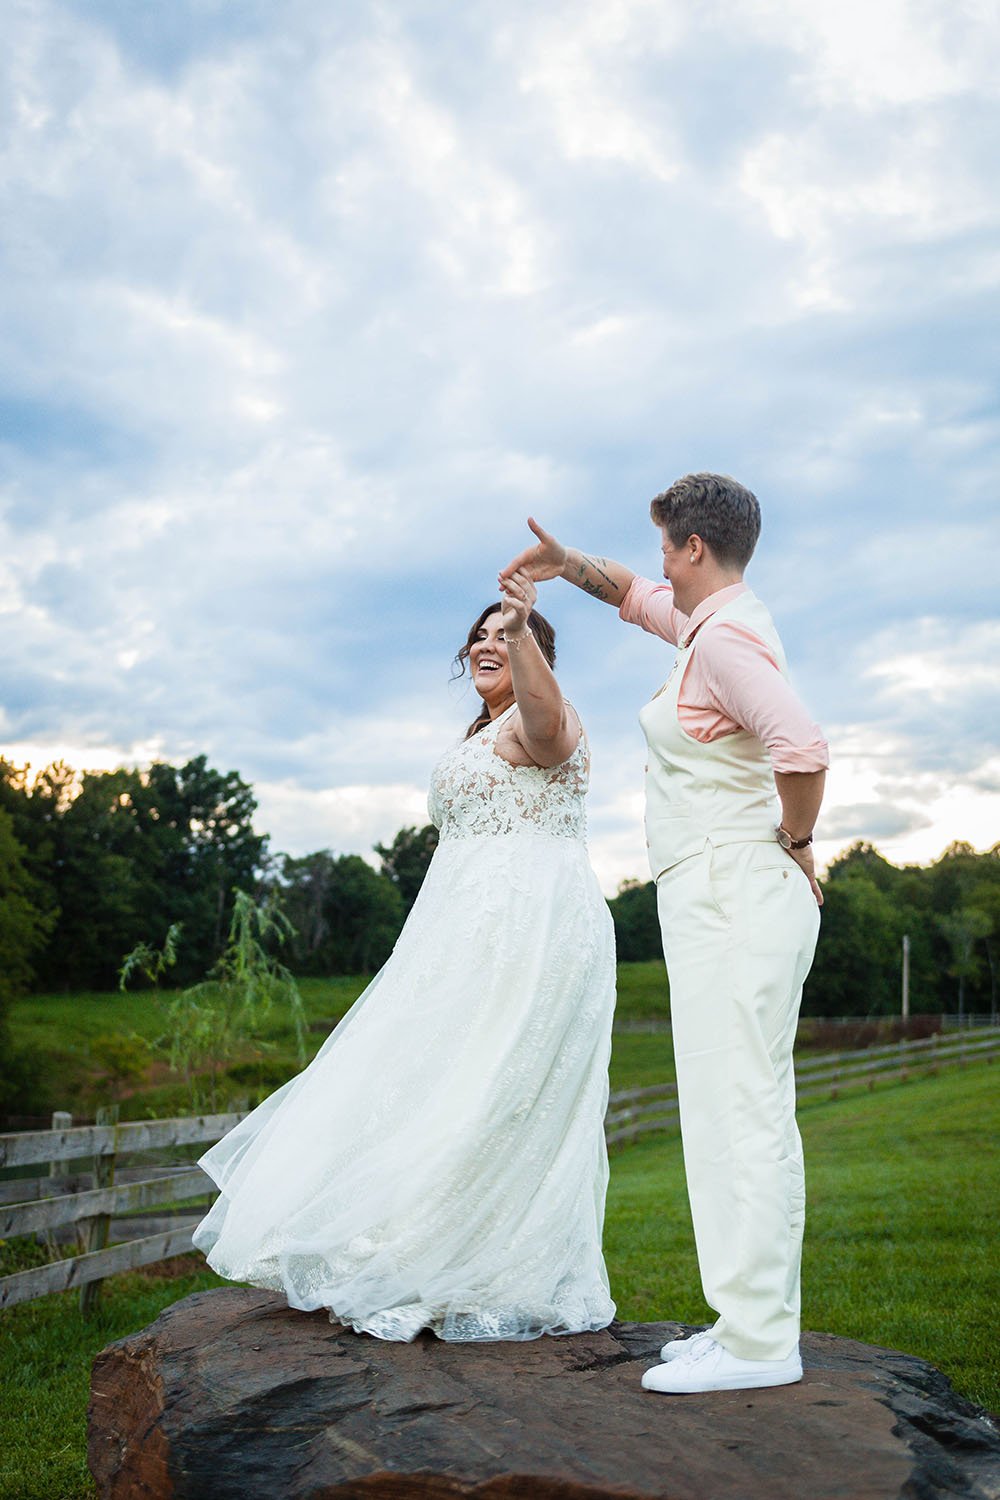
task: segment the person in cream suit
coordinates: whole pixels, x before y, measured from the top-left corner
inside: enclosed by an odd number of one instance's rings
[[[668,973],[684,1160],[703,1289],[717,1321],[703,1333],[664,1345],[660,1363],[645,1372],[642,1384],[651,1391],[675,1393],[781,1385],[801,1380],[799,1279],[805,1199],[801,1142],[796,1124],[792,1051],[803,984],[813,959],[823,898],[816,877],[811,843],[828,765],[827,743],[789,684],[785,656],[770,614],[742,580],[761,529],[757,497],[730,477],[703,473],[684,476],[651,502],[651,516],[662,538],[662,584],[639,576],[618,562],[565,546],[530,519],[537,542],[507,566],[501,579],[521,568],[537,581],[561,577],[677,648],[671,675],[639,715],[648,746],[646,774],[646,838]]]

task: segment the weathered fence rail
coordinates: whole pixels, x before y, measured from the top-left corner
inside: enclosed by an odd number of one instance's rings
[[[833,1017],[806,1015],[800,1016],[800,1036],[809,1034],[815,1028],[853,1032],[863,1032],[871,1028],[888,1028],[893,1035],[898,1027],[903,1034],[920,1035],[920,1028],[933,1025],[934,1029],[943,1032],[996,1028],[1000,1023],[997,1013],[992,1013],[916,1012],[904,1021],[898,1014],[861,1014]],[[671,1022],[666,1008],[661,1016],[616,1016],[613,1027],[615,1034],[670,1034]],[[668,1003],[664,992],[664,1007]]]
[[[111,1274],[164,1260],[191,1250],[191,1231],[214,1195],[214,1184],[197,1165],[173,1163],[168,1169],[120,1167],[121,1159],[150,1151],[214,1143],[245,1116],[245,1112],[123,1123],[108,1117],[91,1126],[72,1126],[67,1115],[59,1115],[57,1128],[0,1135],[0,1169],[48,1165],[49,1175],[12,1179],[0,1184],[0,1238],[39,1234],[55,1252],[60,1231],[76,1231],[80,1253],[0,1278],[0,1308],[52,1292],[80,1287],[82,1312],[87,1313],[98,1298],[100,1283]],[[204,1199],[202,1213],[165,1212],[168,1205]],[[67,1174],[68,1162],[88,1158],[90,1170]],[[151,1208],[161,1210],[152,1220],[142,1212]]]
[[[862,1086],[872,1090],[879,1082],[903,1081],[910,1076],[977,1061],[991,1062],[1000,1052],[1000,1027],[933,1035],[919,1040],[906,1040],[855,1051],[834,1052],[797,1059],[795,1067],[798,1100],[802,1102],[820,1098],[836,1098],[846,1089]],[[667,1128],[678,1120],[678,1108],[675,1084],[669,1083],[610,1095],[605,1134],[609,1146],[628,1142],[647,1132]]]
[[[90,1311],[105,1277],[190,1252],[192,1227],[205,1213],[216,1189],[196,1163],[136,1164],[129,1159],[145,1153],[213,1143],[244,1118],[247,1111],[120,1124],[109,1109],[95,1125],[73,1126],[68,1114],[54,1116],[54,1128],[0,1135],[0,1169],[40,1168],[36,1175],[0,1181],[0,1239],[37,1235],[56,1253],[60,1238],[76,1237],[79,1253],[0,1278],[0,1308],[53,1292],[79,1287],[83,1312]],[[901,1080],[945,1067],[992,1061],[1000,1052],[1000,1027],[940,1035],[852,1052],[829,1053],[796,1061],[798,1099],[835,1098],[848,1089]],[[605,1125],[608,1146],[629,1142],[646,1133],[674,1127],[679,1116],[675,1085],[659,1084],[611,1093]],[[68,1170],[75,1160],[88,1163],[80,1172]],[[198,1199],[202,1206],[193,1217],[190,1209]]]

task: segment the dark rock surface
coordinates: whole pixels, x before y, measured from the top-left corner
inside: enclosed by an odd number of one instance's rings
[[[828,1335],[803,1335],[804,1380],[799,1386],[667,1398],[640,1390],[639,1379],[665,1339],[681,1332],[681,1324],[616,1324],[602,1333],[513,1344],[448,1345],[425,1333],[410,1345],[381,1342],[334,1327],[323,1312],[302,1314],[268,1292],[234,1287],[196,1293],[173,1305],[146,1329],[105,1348],[94,1361],[89,1418],[89,1461],[102,1500],[176,1496],[183,1500],[330,1500],[334,1497],[532,1497],[543,1500],[655,1497],[667,1500],[934,1500],[999,1500],[1000,1436],[987,1416],[956,1395],[942,1374],[915,1358]]]

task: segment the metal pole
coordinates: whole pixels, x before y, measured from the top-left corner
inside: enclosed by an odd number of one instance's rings
[[[910,938],[908,934],[902,937],[902,1017],[905,1022],[909,1017],[910,944]]]

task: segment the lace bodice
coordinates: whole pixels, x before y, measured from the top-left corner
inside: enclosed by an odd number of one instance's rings
[[[526,831],[583,840],[586,833],[584,800],[589,778],[589,748],[582,727],[577,747],[567,760],[552,768],[514,766],[494,752],[498,730],[516,709],[516,704],[476,734],[446,752],[432,773],[428,804],[431,821],[438,827],[442,839],[482,837]]]

